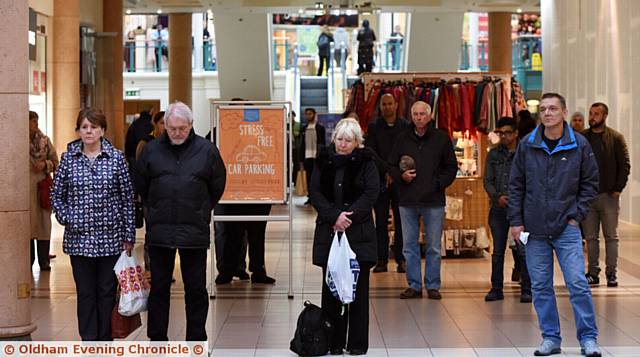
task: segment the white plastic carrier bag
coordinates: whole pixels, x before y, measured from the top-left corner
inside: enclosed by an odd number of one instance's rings
[[[343,233],[341,238],[337,231],[334,235],[329,254],[325,278],[326,283],[333,295],[344,304],[349,304],[355,300],[355,295],[357,282],[360,271],[359,265],[356,259],[356,254],[351,250],[346,233]]]
[[[118,279],[120,290],[118,312],[124,316],[132,316],[136,314],[147,310],[147,304],[150,291],[150,286],[144,277],[142,267],[138,264],[133,256],[129,256],[125,250],[121,255],[114,267],[114,271]]]

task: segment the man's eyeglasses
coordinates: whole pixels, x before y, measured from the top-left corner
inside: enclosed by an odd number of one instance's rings
[[[165,129],[170,132],[172,133],[176,133],[180,132],[181,133],[185,133],[189,132],[190,128],[190,126],[178,127],[172,127],[166,126]]]
[[[555,113],[561,110],[561,108],[554,106],[546,107],[542,107],[542,105],[539,109],[540,113],[544,113],[547,111],[552,112],[550,113]]]
[[[499,136],[510,136],[514,134],[514,131],[508,130],[503,131],[497,130],[495,130],[494,133]]]

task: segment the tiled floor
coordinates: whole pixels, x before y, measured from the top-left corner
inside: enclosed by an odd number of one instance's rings
[[[443,300],[399,300],[398,295],[406,286],[405,275],[394,272],[396,266],[391,263],[389,273],[372,274],[371,283],[370,344],[368,356],[531,356],[540,339],[536,317],[532,305],[518,303],[519,291],[516,283],[506,282],[504,301],[485,303],[483,297],[490,286],[490,256],[479,258],[445,258],[442,266]],[[278,280],[274,286],[256,286],[247,282],[235,281],[216,290],[216,298],[210,300],[207,330],[214,356],[294,356],[288,349],[304,299],[320,304],[321,270],[310,263],[314,217],[313,209],[303,206],[298,198],[295,210],[292,268],[293,300],[287,297],[289,279],[287,223],[269,223],[266,249],[267,271]],[[640,356],[640,227],[622,224],[621,229],[619,288],[595,287],[593,291],[600,334],[599,341],[604,348],[604,356]],[[37,267],[33,269],[34,295],[32,302],[32,318],[39,327],[32,336],[34,340],[78,340],[74,286],[68,258],[61,250],[62,229],[55,226],[53,246],[59,256],[52,261],[52,272],[39,272]],[[579,355],[573,316],[560,270],[556,266],[555,275],[565,355]],[[180,274],[175,270],[176,283],[172,295],[170,339],[184,340],[185,328],[184,303]],[[143,327],[132,334],[129,339],[147,339],[143,315]],[[141,245],[137,245],[136,252],[141,257]],[[513,265],[508,254],[506,267]]]

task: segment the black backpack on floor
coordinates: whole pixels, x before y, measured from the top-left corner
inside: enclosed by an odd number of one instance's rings
[[[331,337],[333,330],[333,326],[325,311],[308,301],[304,302],[304,308],[298,317],[297,326],[294,336],[290,344],[290,350],[301,356],[323,356],[327,354],[330,348]]]

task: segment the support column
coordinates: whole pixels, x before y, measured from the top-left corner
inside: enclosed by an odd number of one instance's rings
[[[192,13],[171,13],[169,16],[169,46],[168,50],[169,54],[169,102],[180,101],[192,107],[192,47],[191,43],[192,21]]]
[[[498,72],[512,73],[512,52],[511,29],[511,13],[507,12],[489,12],[489,44],[488,59],[489,71]]]
[[[28,83],[27,76],[29,59],[28,54],[28,2],[21,0],[0,0],[0,46],[3,50],[3,59],[0,63],[0,142],[4,143],[0,155],[0,222],[0,258],[9,273],[3,275],[3,289],[0,289],[0,340],[28,339],[36,327],[31,321],[30,306],[31,273],[29,261],[30,226],[29,205],[29,156],[28,133]]]
[[[460,50],[462,42],[461,35],[463,20],[463,12],[437,13],[413,12],[410,18],[410,26],[407,30],[405,41],[408,41],[407,52],[407,71],[412,72],[457,72],[459,63]]]
[[[249,100],[271,100],[272,90],[272,64],[270,55],[272,44],[270,29],[270,15],[261,13],[217,12],[214,8],[216,45],[219,82],[221,98],[227,100],[237,97]]]
[[[80,109],[80,70],[79,55],[80,51],[79,42],[80,13],[79,0],[54,0],[53,35],[53,55],[52,68],[50,72],[53,76],[53,142],[59,154],[65,152],[67,143],[77,138],[75,131],[75,124],[77,115]]]
[[[125,125],[124,120],[123,87],[123,10],[123,0],[109,0],[103,2],[103,31],[109,33],[115,33],[115,36],[110,36],[101,40],[106,42],[104,47],[105,51],[103,60],[105,60],[104,73],[103,79],[104,83],[105,107],[102,108],[107,118],[109,126],[107,131],[115,146],[124,150]]]

